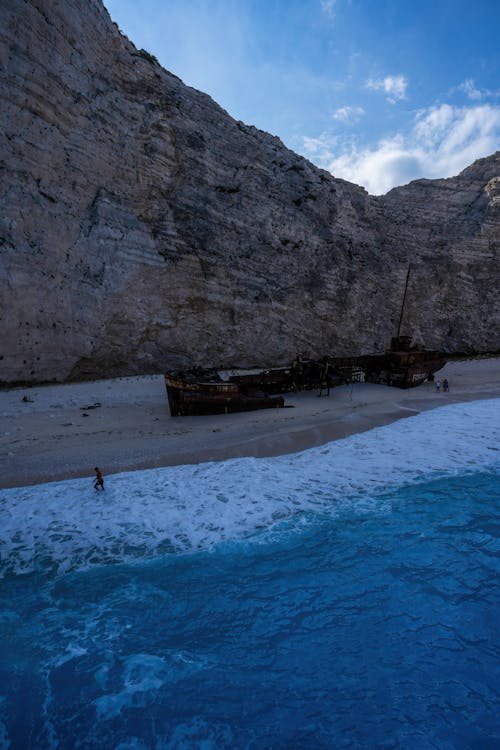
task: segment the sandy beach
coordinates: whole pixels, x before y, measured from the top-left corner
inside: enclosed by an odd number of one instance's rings
[[[1,434],[0,439],[0,487],[7,488],[93,475],[93,467],[98,464],[106,475],[128,470],[211,461],[247,456],[261,457],[290,453],[338,439],[451,403],[500,397],[500,358],[457,361],[449,363],[439,373],[440,379],[449,378],[450,393],[437,392],[432,382],[410,390],[401,390],[380,385],[358,383],[332,389],[329,396],[318,397],[317,391],[288,394],[284,400],[288,408],[204,417],[170,417],[163,376],[142,376],[73,384],[18,388],[0,391]]]

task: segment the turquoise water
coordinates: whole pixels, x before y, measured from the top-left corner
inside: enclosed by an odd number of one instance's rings
[[[438,478],[421,476],[417,483],[358,490],[354,500],[343,502],[318,486],[318,510],[309,502],[271,525],[255,526],[246,534],[183,550],[167,549],[143,558],[137,550],[121,564],[114,559],[62,572],[51,565],[47,549],[38,546],[36,562],[27,573],[10,569],[1,583],[0,648],[0,748],[145,748],[185,750],[238,749],[403,748],[407,750],[492,750],[500,747],[499,566],[500,473],[491,468]],[[280,484],[266,490],[280,496]],[[21,531],[10,547],[21,544]]]

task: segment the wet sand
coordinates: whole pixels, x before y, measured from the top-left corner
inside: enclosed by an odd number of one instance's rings
[[[93,467],[99,465],[105,474],[162,466],[222,460],[246,456],[262,457],[290,453],[335,440],[451,403],[500,397],[500,358],[470,360],[448,363],[439,373],[440,379],[449,378],[450,393],[437,393],[433,383],[426,383],[414,389],[402,390],[380,385],[359,383],[332,389],[329,396],[318,397],[317,391],[285,395],[286,408],[204,417],[170,417],[163,376],[147,376],[106,380],[76,384],[19,388],[0,391],[0,487],[4,488],[93,475]]]

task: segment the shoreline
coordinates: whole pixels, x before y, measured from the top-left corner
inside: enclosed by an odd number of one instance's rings
[[[319,398],[315,390],[285,395],[286,409],[269,409],[232,414],[197,417],[170,417],[163,377],[150,375],[80,383],[0,390],[0,414],[2,421],[0,440],[0,488],[4,489],[83,477],[93,478],[93,466],[100,465],[105,477],[117,473],[184,464],[194,464],[245,457],[269,457],[292,453],[337,440],[450,404],[500,397],[500,358],[448,362],[436,376],[450,381],[450,393],[437,393],[432,382],[407,390],[365,383],[356,383],[331,389],[329,397]],[[23,395],[32,400],[23,402]]]

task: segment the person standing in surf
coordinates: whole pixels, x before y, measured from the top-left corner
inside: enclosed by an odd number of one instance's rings
[[[94,488],[97,492],[99,488],[100,487],[104,492],[104,482],[102,473],[99,467],[95,467],[96,478],[94,484]]]

